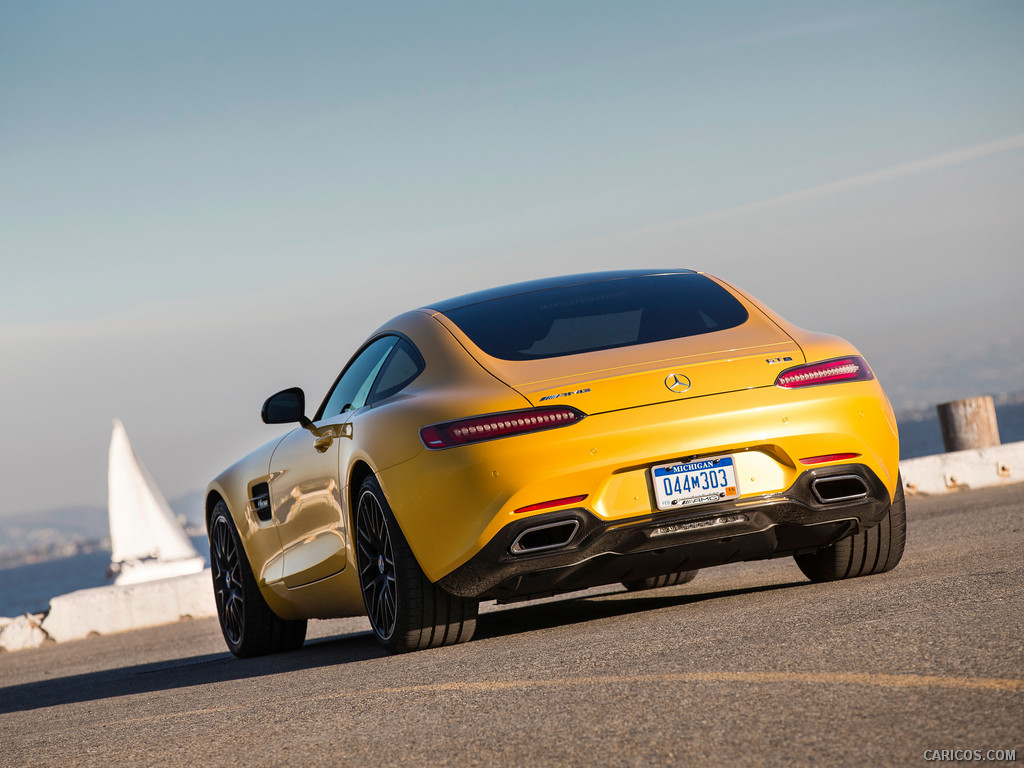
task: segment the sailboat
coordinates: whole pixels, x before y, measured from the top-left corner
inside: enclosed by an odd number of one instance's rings
[[[122,423],[115,418],[109,453],[108,476],[108,509],[112,553],[109,573],[116,576],[114,583],[118,585],[133,584],[200,572],[205,566],[205,559],[200,555],[179,523],[153,479],[134,453]]]

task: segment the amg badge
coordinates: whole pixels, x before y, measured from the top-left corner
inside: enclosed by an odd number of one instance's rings
[[[559,398],[575,395],[586,393],[592,391],[588,388],[585,388],[574,391],[555,394],[545,396],[540,399],[540,402],[542,402]]]

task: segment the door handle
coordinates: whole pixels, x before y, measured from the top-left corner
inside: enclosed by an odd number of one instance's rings
[[[323,453],[327,451],[331,446],[335,438],[347,437],[351,438],[353,434],[353,428],[351,423],[347,422],[345,423],[321,427],[311,426],[309,429],[317,439],[314,442],[314,447],[318,452]]]

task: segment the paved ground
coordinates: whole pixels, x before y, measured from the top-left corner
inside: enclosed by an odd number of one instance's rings
[[[0,766],[275,765],[563,765],[582,766],[737,765],[927,765],[926,750],[1013,750],[1024,760],[1024,484],[1005,488],[909,500],[908,550],[900,567],[888,574],[826,585],[808,584],[789,559],[705,570],[689,585],[632,595],[612,589],[590,591],[585,597],[493,608],[481,617],[476,640],[463,646],[390,658],[380,651],[361,620],[312,623],[312,639],[300,652],[240,662],[226,653],[215,621],[203,620],[0,656]]]

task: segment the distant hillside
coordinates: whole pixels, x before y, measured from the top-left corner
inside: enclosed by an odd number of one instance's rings
[[[74,507],[0,517],[0,558],[28,552],[66,554],[68,550],[87,544],[100,544],[109,548],[109,527],[107,511],[105,507],[83,505]],[[190,526],[203,527],[203,491],[195,491],[167,502],[178,517],[184,517]]]
[[[168,503],[175,514],[186,519],[189,525],[200,527],[205,526],[204,505],[205,491],[197,490],[171,500]]]
[[[90,506],[81,506],[72,508],[31,513],[26,513],[0,518],[0,552],[11,549],[18,549],[52,540],[56,535],[66,540],[93,541],[108,537],[107,512],[105,508]]]

